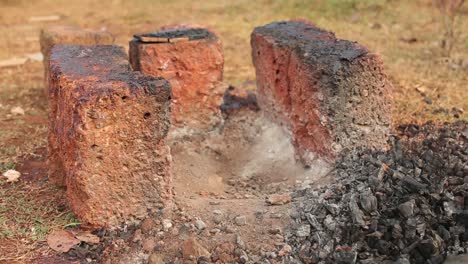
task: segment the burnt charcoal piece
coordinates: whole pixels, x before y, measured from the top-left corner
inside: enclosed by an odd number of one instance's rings
[[[337,39],[333,33],[320,29],[306,21],[288,21],[286,22],[275,22],[255,29],[251,35],[252,57],[256,69],[257,85],[257,95],[260,108],[272,119],[291,131],[297,156],[305,165],[311,165],[315,159],[323,159],[333,161],[342,150],[360,147],[379,150],[386,149],[388,136],[390,132],[390,112],[392,86],[384,72],[382,62],[379,56],[370,52],[363,46],[351,41]]]
[[[99,226],[115,227],[123,223],[134,222],[146,216],[150,210],[160,209],[171,196],[170,150],[165,141],[170,124],[170,85],[166,80],[143,75],[132,71],[123,48],[116,46],[90,46],[60,45],[53,48],[50,56],[49,123],[48,146],[49,179],[53,182],[67,187],[67,197],[71,208],[80,220]]]
[[[248,109],[254,111],[260,111],[257,101],[255,93],[251,91],[238,88],[231,86],[225,91],[223,98],[223,103],[220,107],[223,113],[230,114],[239,110],[244,109]]]

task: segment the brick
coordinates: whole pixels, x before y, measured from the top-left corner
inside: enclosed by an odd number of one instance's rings
[[[345,149],[358,148],[385,149],[390,130],[391,94],[392,86],[384,72],[382,62],[379,56],[370,52],[363,46],[355,42],[337,39],[333,33],[318,28],[306,21],[290,21],[286,22],[276,22],[260,27],[255,28],[251,35],[252,56],[257,78],[257,94],[259,106],[269,118],[280,124],[291,132],[297,158],[307,165],[311,165],[317,160],[333,161],[338,154]]]
[[[115,227],[120,224],[134,222],[145,217],[150,210],[163,207],[165,202],[171,198],[171,162],[170,149],[165,143],[170,124],[170,85],[165,79],[148,76],[132,71],[123,48],[110,45],[90,46],[68,45],[57,45],[51,50],[49,76],[49,124],[48,147],[49,178],[52,182],[66,185],[68,201],[73,212],[82,220],[97,226]]]
[[[129,54],[133,69],[152,76],[160,76],[170,81],[173,93],[172,108],[173,112],[172,121],[174,128],[170,133],[174,138],[184,131],[193,133],[210,131],[222,121],[220,107],[224,91],[227,87],[222,82],[224,60],[221,41],[213,32],[203,28],[190,28],[186,24],[174,29],[170,29],[153,33],[138,35],[130,42]],[[155,42],[142,42],[142,37],[154,37]]]
[[[62,44],[89,45],[99,45],[114,44],[114,37],[111,33],[102,31],[96,31],[89,29],[83,29],[78,27],[64,26],[54,26],[48,28],[42,29],[40,33],[40,43],[41,51],[43,55],[44,59],[43,61],[45,74],[45,88],[47,93],[48,86],[47,85],[48,81],[47,81],[49,62],[49,55],[51,50],[55,45]]]

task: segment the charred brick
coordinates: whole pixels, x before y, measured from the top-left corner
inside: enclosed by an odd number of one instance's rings
[[[292,132],[292,136],[298,158],[306,164],[310,164],[317,158],[332,161],[342,150],[359,147],[367,147],[373,149],[385,149],[390,129],[390,99],[391,85],[383,71],[382,62],[378,55],[372,54],[364,47],[354,42],[335,38],[333,33],[320,29],[307,22],[301,21],[290,21],[288,22],[275,22],[255,29],[251,36],[252,54],[257,76],[257,94],[260,107],[270,118],[283,125]]]
[[[171,83],[173,94],[172,107],[173,111],[172,122],[174,127],[172,135],[177,138],[177,128],[184,128],[179,131],[205,132],[211,130],[222,121],[220,107],[224,90],[227,88],[222,82],[224,59],[220,39],[212,32],[203,28],[182,26],[158,32],[138,35],[130,42],[130,59],[133,69],[152,76],[160,76],[165,78]]]
[[[74,213],[82,220],[98,226],[115,227],[125,222],[132,222],[143,218],[149,211],[162,206],[171,196],[171,158],[169,149],[165,141],[170,124],[170,85],[165,79],[146,76],[132,71],[123,48],[115,46],[96,46],[58,45],[52,49],[50,58],[49,121],[48,151],[49,177],[51,181],[66,186],[68,201]]]

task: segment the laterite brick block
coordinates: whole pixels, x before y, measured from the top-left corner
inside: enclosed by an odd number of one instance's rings
[[[256,71],[258,104],[268,117],[281,124],[291,132],[297,158],[308,166],[318,159],[332,161],[342,150],[359,147],[375,149],[382,149],[387,147],[386,143],[390,132],[391,115],[391,94],[392,86],[383,70],[382,62],[379,56],[370,52],[364,47],[355,42],[337,39],[333,33],[320,29],[305,21],[291,21],[287,22],[275,22],[255,29],[251,35],[252,56]]]
[[[49,64],[49,57],[51,49],[56,45],[63,44],[86,45],[105,45],[114,43],[114,37],[111,33],[102,31],[96,31],[88,29],[83,29],[78,27],[64,26],[55,26],[43,29],[42,29],[40,33],[40,43],[41,51],[43,55],[44,59],[43,61],[45,74],[45,84],[46,93],[48,88],[47,85],[48,70]]]
[[[191,133],[202,133],[210,130],[222,121],[220,109],[223,94],[227,86],[222,83],[224,60],[221,41],[215,34],[205,28],[190,28],[185,25],[175,29],[170,29],[154,33],[138,35],[131,41],[129,51],[131,64],[133,69],[152,76],[161,76],[168,80],[171,84],[173,94],[172,107],[173,111],[172,122],[175,129],[170,131],[171,136],[176,137],[183,131]]]
[[[52,182],[66,185],[68,201],[74,213],[82,220],[97,226],[117,227],[119,224],[137,221],[146,216],[149,211],[163,207],[165,202],[171,198],[171,161],[170,150],[165,141],[170,125],[170,85],[165,79],[148,76],[132,71],[123,48],[110,45],[97,46],[57,45],[51,50],[49,74],[49,125],[48,148],[49,177]]]

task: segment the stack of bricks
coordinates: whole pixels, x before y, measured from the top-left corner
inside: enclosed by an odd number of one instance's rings
[[[385,149],[390,131],[391,95],[392,86],[384,73],[380,57],[370,52],[364,47],[354,42],[337,39],[334,34],[320,29],[305,21],[290,21],[288,22],[275,22],[255,29],[251,35],[252,56],[257,78],[257,94],[259,106],[270,119],[282,125],[291,132],[297,158],[306,165],[312,165],[318,160],[332,162],[341,151],[354,148]]]
[[[222,120],[220,108],[223,94],[227,86],[222,83],[224,60],[221,41],[212,31],[203,28],[184,26],[174,29],[170,29],[154,33],[138,35],[130,42],[130,61],[133,69],[152,76],[160,76],[168,80],[171,84],[173,94],[172,107],[173,111],[172,120],[173,127],[170,133],[172,139],[189,134],[201,134],[213,130]]]
[[[52,182],[67,186],[67,197],[72,210],[81,220],[97,226],[116,227],[121,224],[138,221],[152,211],[162,207],[171,197],[171,161],[170,150],[166,143],[166,138],[170,125],[170,84],[162,78],[148,76],[132,71],[123,48],[109,45],[102,46],[57,45],[52,49],[50,57],[49,80],[50,84],[49,93],[49,177]]]
[[[96,31],[88,29],[82,29],[78,27],[64,26],[54,26],[41,30],[40,37],[40,41],[41,51],[44,58],[43,62],[45,71],[45,83],[46,93],[48,88],[47,83],[48,72],[49,62],[49,56],[52,49],[55,45],[67,44],[84,45],[108,45],[114,43],[114,39],[113,35],[108,32],[102,31]]]

